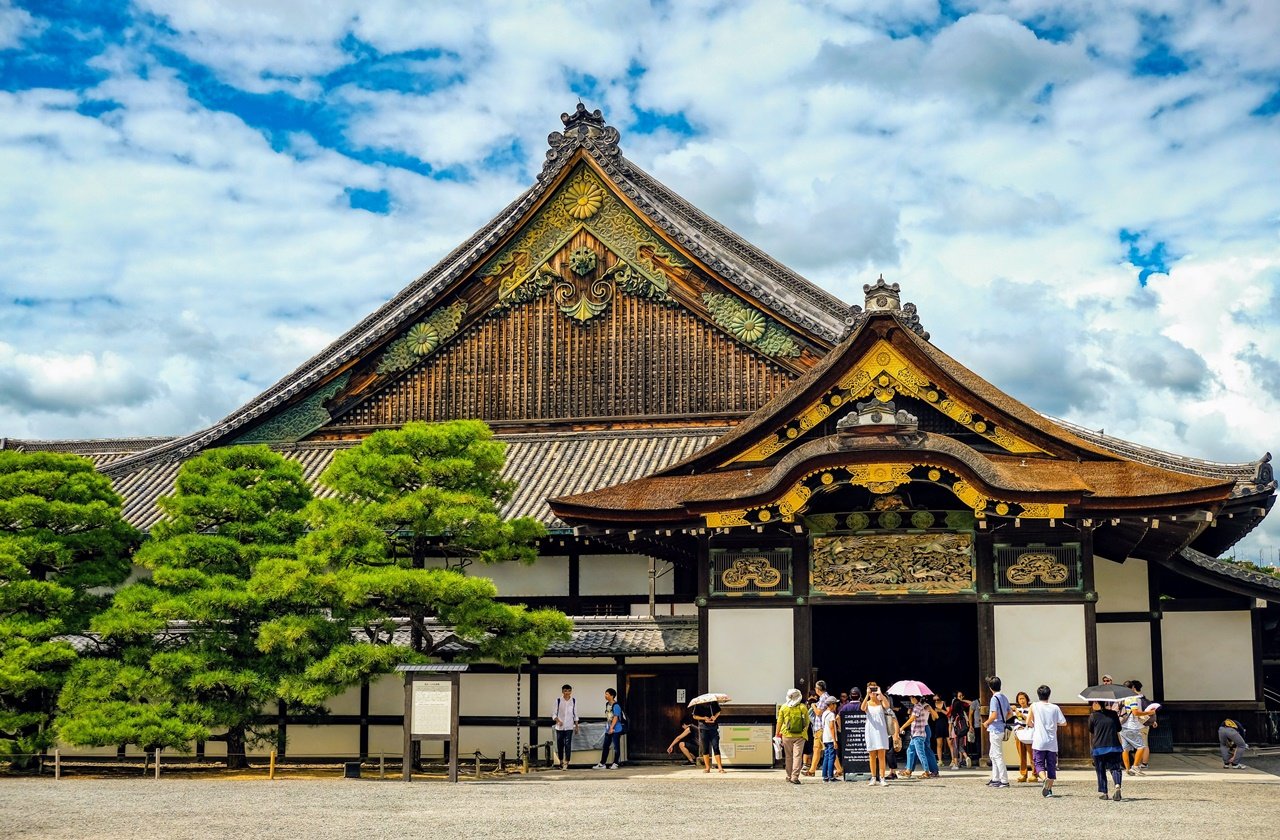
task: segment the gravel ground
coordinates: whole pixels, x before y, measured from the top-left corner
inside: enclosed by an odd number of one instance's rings
[[[873,789],[862,783],[824,784],[808,778],[801,788],[783,783],[781,771],[740,771],[707,775],[693,769],[629,768],[618,771],[554,771],[453,785],[437,781],[396,782],[361,779],[210,780],[172,777],[168,779],[0,779],[0,838],[58,840],[65,838],[228,838],[561,838],[592,834],[612,840],[645,837],[793,837],[801,833],[896,832],[908,827],[911,836],[1097,838],[1119,832],[1144,838],[1266,836],[1280,819],[1280,778],[1258,770],[1224,771],[1214,756],[1160,757],[1162,768],[1126,781],[1124,802],[1098,801],[1092,771],[1064,770],[1052,800],[1042,799],[1037,785],[1015,785],[1007,790],[988,790],[982,771],[948,773],[938,780],[909,780]]]

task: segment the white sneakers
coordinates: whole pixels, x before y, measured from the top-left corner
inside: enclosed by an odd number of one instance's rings
[[[619,769],[619,766],[616,762],[608,767],[608,769],[615,770]]]
[[[594,765],[592,769],[610,769],[615,770],[619,769],[619,765],[616,763],[607,766],[602,763],[597,763],[599,764]]]
[[[606,769],[605,765],[601,763],[597,763],[599,764],[594,765],[592,769],[598,770],[601,769]]]

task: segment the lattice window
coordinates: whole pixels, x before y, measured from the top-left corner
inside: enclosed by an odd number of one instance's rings
[[[758,549],[754,548],[735,548],[731,549],[712,549],[710,553],[710,591],[712,595],[729,596],[771,596],[792,594],[792,582],[791,577],[792,559],[791,548]]]
[[[1000,544],[994,545],[994,573],[996,590],[1002,592],[1029,591],[1079,591],[1083,585],[1081,547],[1078,542],[1058,545],[1033,544],[1022,546]]]

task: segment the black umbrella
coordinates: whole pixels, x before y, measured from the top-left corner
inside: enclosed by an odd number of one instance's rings
[[[1126,686],[1114,684],[1101,684],[1088,687],[1079,693],[1079,697],[1083,700],[1088,701],[1111,702],[1123,700],[1136,695],[1134,690]]]

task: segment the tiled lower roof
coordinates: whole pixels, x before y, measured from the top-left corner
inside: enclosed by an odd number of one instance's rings
[[[547,656],[607,656],[632,655],[659,656],[696,655],[698,651],[698,620],[696,616],[570,617],[575,624],[569,641],[554,644],[545,652]],[[440,654],[458,654],[466,652],[467,646],[458,641],[450,627],[436,625],[428,628]],[[88,634],[62,637],[82,652],[91,648],[96,640]],[[410,630],[406,627],[395,632],[394,644],[409,646]]]
[[[531,516],[550,528],[568,527],[553,514],[546,503],[547,498],[584,492],[639,478],[682,459],[715,440],[725,428],[702,428],[694,429],[529,434],[500,437],[508,446],[503,477],[516,483],[516,493],[502,511],[505,518]],[[124,518],[134,526],[146,531],[163,516],[155,504],[158,497],[171,493],[182,459],[147,464],[136,471],[113,478],[115,489],[124,499]],[[318,497],[332,497],[334,493],[318,484],[318,477],[331,462],[336,452],[355,444],[344,442],[290,444],[278,447],[281,454],[299,463]]]
[[[1271,601],[1280,601],[1280,578],[1262,572],[1248,566],[1213,557],[1191,548],[1185,548],[1180,553],[1180,557],[1188,563],[1216,576],[1233,579],[1247,585],[1254,595],[1262,596]]]

